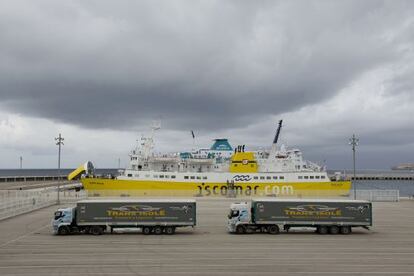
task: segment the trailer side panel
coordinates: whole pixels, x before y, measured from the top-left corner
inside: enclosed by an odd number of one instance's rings
[[[196,223],[196,202],[157,202],[141,201],[137,201],[121,202],[78,202],[77,207],[76,216],[77,224],[80,225],[164,225],[185,225],[194,226]]]
[[[319,201],[321,202],[309,201],[262,201],[252,201],[252,210],[253,220],[255,223],[269,224],[273,223],[313,225],[318,224],[357,225],[362,226],[372,226],[372,204],[369,202],[345,202]]]

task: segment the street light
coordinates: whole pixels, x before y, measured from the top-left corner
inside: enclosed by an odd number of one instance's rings
[[[60,170],[61,160],[61,146],[64,145],[63,140],[64,142],[64,139],[59,132],[59,136],[55,138],[56,144],[57,146],[58,144],[58,183],[57,187],[58,191],[57,196],[57,204],[60,204],[60,178],[61,174]]]
[[[352,138],[349,139],[350,142],[348,143],[352,146],[353,156],[353,179],[354,181],[352,182],[354,189],[354,199],[356,199],[356,187],[355,183],[356,177],[356,167],[355,156],[356,146],[358,146],[359,139],[357,138],[356,137],[354,133],[352,137]]]

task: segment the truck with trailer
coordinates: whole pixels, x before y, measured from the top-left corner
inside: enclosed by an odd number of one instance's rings
[[[311,199],[254,199],[249,202],[243,202],[231,204],[228,216],[228,232],[240,234],[262,232],[272,234],[277,234],[282,230],[288,232],[291,227],[308,227],[315,228],[317,233],[322,234],[350,234],[353,227],[362,227],[368,229],[372,224],[372,206],[371,202],[358,200],[345,200],[323,199],[319,200]]]
[[[96,235],[103,234],[108,228],[112,234],[114,228],[140,228],[145,235],[154,234],[158,235],[163,234],[173,235],[178,227],[196,226],[196,200],[156,199],[94,199],[92,200],[82,200],[77,202],[76,206],[67,208],[61,208],[56,211],[52,222],[53,230],[55,234],[64,235],[75,233],[84,233]]]

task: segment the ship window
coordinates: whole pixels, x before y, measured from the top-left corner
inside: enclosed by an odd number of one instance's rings
[[[308,179],[309,177],[308,176],[304,176],[304,179]]]
[[[207,166],[208,169],[210,169],[210,166]]]
[[[195,168],[195,166],[192,167]]]
[[[189,176],[184,176],[184,179],[189,179]]]
[[[199,176],[195,177],[200,180],[202,178]]]
[[[263,176],[261,176],[260,179],[263,180],[266,178]]]
[[[164,178],[164,175],[160,175],[159,178]]]
[[[154,178],[158,178],[158,175],[153,175]]]
[[[269,176],[267,176],[266,179],[269,180],[272,178]]]
[[[325,176],[323,175],[322,174],[321,179],[325,179]]]
[[[190,179],[195,179],[195,176],[191,176]]]
[[[303,176],[298,176],[298,179],[303,179]]]
[[[175,165],[171,165],[171,168],[175,167],[173,166]]]
[[[279,179],[283,180],[284,178],[284,176],[280,176]]]
[[[277,177],[278,176],[273,176],[273,180],[274,178],[276,181]]]
[[[259,178],[256,176],[254,176],[254,179],[257,180]]]
[[[319,176],[315,176],[316,179],[319,179],[321,177]]]
[[[174,175],[172,175],[171,178],[174,179],[177,177]]]
[[[237,167],[237,164],[234,164],[235,167]]]
[[[129,174],[126,176],[131,177],[132,177],[132,174]]]
[[[314,176],[310,176],[310,179],[314,179]]]
[[[169,175],[165,175],[165,178],[169,178]]]
[[[206,178],[207,180],[207,176],[203,176],[204,181]]]

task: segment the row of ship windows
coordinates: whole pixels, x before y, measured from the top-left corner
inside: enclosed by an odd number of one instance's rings
[[[270,179],[278,180],[276,179],[284,180],[284,176],[265,176],[267,177],[262,176],[258,177],[259,176],[254,176],[253,179],[256,180],[260,179],[261,180],[272,180]],[[298,179],[325,179],[325,176],[323,175],[321,176],[317,175],[315,176],[298,176]],[[184,176],[184,179],[193,179],[202,180],[200,179],[206,180],[207,178],[207,176]],[[154,178],[163,178],[170,179],[168,178],[174,179],[177,177],[174,175],[153,175]],[[152,177],[148,174],[144,176],[147,178]],[[128,174],[128,177],[132,177],[132,174]],[[139,177],[139,175],[135,175],[135,177]]]
[[[279,179],[278,178],[282,180],[284,179],[284,176],[272,176],[274,177],[269,176],[265,177],[263,176],[257,177],[259,176],[255,176],[252,178],[256,180],[258,179],[263,180],[267,179],[265,180],[271,180],[273,178],[275,180]]]
[[[177,177],[174,175],[153,175],[153,178],[164,178],[168,179],[169,178],[174,179]],[[152,176],[148,174],[144,176],[146,177],[144,178],[149,178]],[[131,177],[132,177],[132,174],[129,174],[126,176]],[[137,174],[133,175],[136,177],[139,177],[139,175]]]
[[[325,176],[324,175],[320,176],[316,175],[317,176],[298,176],[298,179],[325,179]]]

